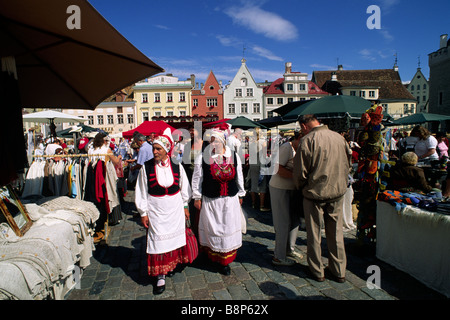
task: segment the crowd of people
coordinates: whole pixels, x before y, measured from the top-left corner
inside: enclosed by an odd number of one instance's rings
[[[101,143],[83,136],[75,144],[79,152],[109,154],[115,165],[125,168],[123,192],[134,187],[136,208],[147,231],[148,274],[156,279],[155,294],[161,294],[165,288],[165,277],[169,276],[196,258],[196,251],[200,249],[222,275],[230,275],[229,264],[235,260],[238,250],[242,245],[242,234],[246,228],[246,220],[242,207],[243,199],[249,194],[253,209],[261,213],[272,212],[275,235],[275,247],[272,261],[274,265],[292,266],[303,255],[295,249],[299,227],[303,226],[307,233],[307,248],[306,257],[311,277],[318,281],[324,281],[326,277],[338,282],[345,282],[346,258],[343,232],[345,199],[353,180],[360,147],[347,132],[337,133],[318,121],[314,114],[299,117],[300,130],[289,137],[281,133],[276,138],[268,139],[255,130],[252,135],[245,135],[243,130],[220,126],[214,128],[206,135],[193,127],[189,128],[190,139],[175,139],[169,128],[162,133],[145,136],[137,131],[131,140],[121,138],[118,144],[103,135]],[[384,151],[388,159],[396,163],[391,169],[387,187],[396,190],[407,188],[427,193],[438,187],[442,189],[443,201],[450,200],[450,184],[443,178],[430,181],[420,164],[445,168],[448,157],[448,141],[444,132],[433,136],[424,126],[416,126],[409,135],[398,131],[389,138],[384,138]],[[48,155],[70,152],[65,142],[54,139],[44,148],[41,141],[37,150]],[[329,252],[327,268],[323,263],[321,251],[321,231],[324,227]],[[275,153],[269,153],[275,143],[278,147]],[[187,235],[192,229],[196,242]],[[276,169],[267,172],[268,163]]]

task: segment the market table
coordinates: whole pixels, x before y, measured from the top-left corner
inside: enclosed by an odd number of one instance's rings
[[[377,201],[377,221],[376,225],[377,235],[376,254],[377,258],[409,274],[427,286],[450,298],[450,216],[425,210],[409,205],[398,213],[391,204],[381,201]]]

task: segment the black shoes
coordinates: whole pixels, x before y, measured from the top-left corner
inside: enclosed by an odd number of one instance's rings
[[[221,275],[225,275],[227,276],[231,274],[231,270],[229,266],[230,265],[222,266],[224,265],[219,265],[219,273],[223,274]]]
[[[162,294],[165,290],[165,276],[163,275],[161,275],[156,277],[156,283],[153,290],[153,294],[157,295]]]

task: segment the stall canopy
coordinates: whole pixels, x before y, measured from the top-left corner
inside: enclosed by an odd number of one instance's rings
[[[0,55],[3,65],[8,64],[9,71],[15,67],[20,95],[20,106],[26,108],[48,108],[93,109],[112,94],[138,81],[164,70],[139,51],[96,11],[94,7],[84,0],[15,0],[13,1],[0,1]]]
[[[172,134],[175,130],[176,129],[163,121],[144,121],[143,123],[134,129],[127,131],[123,132],[122,135],[125,138],[129,139],[133,137],[134,132],[138,132],[146,136],[150,135],[152,133],[158,134],[162,134],[163,132],[166,128],[170,128],[172,132]]]
[[[450,120],[450,116],[446,115],[439,114],[425,113],[418,113],[408,116],[404,117],[394,120],[389,124],[393,126],[404,125],[408,125],[421,124],[429,122],[435,122],[446,121]]]
[[[350,117],[360,117],[371,107],[372,103],[365,99],[354,96],[334,95],[336,96],[327,96],[320,99],[312,100],[307,103],[302,104],[287,113],[283,117],[284,120],[297,120],[300,115],[313,114],[322,118],[328,117],[332,118],[346,115]]]

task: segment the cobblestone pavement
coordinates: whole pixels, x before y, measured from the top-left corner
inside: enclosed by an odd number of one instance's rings
[[[305,256],[295,265],[290,267],[273,266],[271,262],[274,245],[274,234],[271,212],[260,212],[250,207],[246,198],[243,207],[248,216],[248,231],[243,237],[243,245],[238,251],[237,258],[231,265],[231,275],[225,277],[217,272],[201,254],[194,263],[166,280],[166,291],[160,295],[153,295],[153,282],[146,273],[147,260],[145,251],[146,241],[146,232],[140,221],[133,202],[134,196],[133,191],[129,191],[122,206],[123,219],[118,225],[112,226],[108,244],[99,244],[91,257],[91,264],[84,272],[78,289],[74,289],[66,295],[66,300],[295,300],[299,299],[318,300],[447,300],[444,296],[428,288],[407,274],[377,259],[374,252],[356,250],[355,241],[355,232],[345,233],[347,261],[346,283],[339,283],[329,280],[318,282],[311,279],[306,272],[306,232],[300,229],[296,249]],[[367,281],[371,274],[367,269],[371,265],[379,266],[381,273],[381,289],[368,289]],[[326,241],[322,241],[324,262],[327,263]]]

